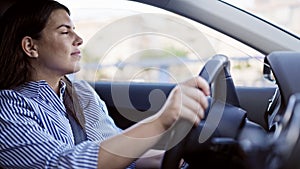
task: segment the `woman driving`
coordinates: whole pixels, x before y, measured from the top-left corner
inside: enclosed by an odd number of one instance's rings
[[[5,168],[124,168],[134,168],[138,158],[148,151],[162,138],[163,134],[179,119],[185,119],[196,126],[204,116],[204,110],[208,105],[206,97],[209,93],[209,86],[203,78],[196,77],[177,85],[171,92],[163,107],[154,115],[123,131],[119,129],[108,115],[105,105],[93,89],[87,82],[79,81],[70,81],[66,75],[80,71],[79,62],[82,56],[79,47],[83,41],[75,32],[75,27],[70,17],[70,12],[68,8],[54,0],[29,0],[17,2],[8,9],[1,18],[0,25],[0,137],[0,167]]]

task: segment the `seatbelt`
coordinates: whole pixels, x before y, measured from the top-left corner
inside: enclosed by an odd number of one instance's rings
[[[75,118],[76,118],[73,102],[71,99],[69,94],[67,90],[64,95],[64,102],[66,109],[67,119],[68,117],[71,126],[73,135],[74,137],[75,145],[76,145],[88,139],[86,133],[83,128]]]
[[[83,129],[77,122],[74,118],[69,112],[67,108],[67,117],[69,120],[72,130],[73,135],[74,137],[75,145],[76,145],[86,140],[87,140],[87,136]]]

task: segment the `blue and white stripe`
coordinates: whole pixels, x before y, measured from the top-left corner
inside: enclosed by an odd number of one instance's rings
[[[71,127],[66,116],[66,111],[62,101],[44,80],[36,82],[29,82],[14,90],[0,90],[0,166],[6,168],[81,168],[96,168],[99,148],[99,142],[120,132],[120,130],[114,123],[112,119],[108,116],[106,108],[102,101],[88,83],[84,82],[74,82],[74,88],[77,92],[82,107],[83,105],[86,122],[86,128],[88,139],[89,140],[75,146]]]

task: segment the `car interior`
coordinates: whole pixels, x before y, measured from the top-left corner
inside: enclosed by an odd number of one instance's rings
[[[252,121],[245,117],[249,110],[240,103],[241,99],[241,90],[235,87],[230,77],[230,72],[226,72],[228,64],[226,57],[218,55],[214,57],[206,63],[200,74],[203,77],[208,80],[212,86],[212,95],[210,99],[210,107],[206,113],[206,119],[196,128],[183,129],[184,122],[179,122],[174,128],[179,133],[191,130],[185,138],[173,148],[167,151],[164,160],[162,164],[162,168],[176,168],[183,157],[190,165],[189,168],[197,168],[201,167],[208,168],[218,167],[227,168],[286,168],[286,161],[281,161],[283,155],[286,159],[295,158],[295,153],[291,147],[290,152],[281,150],[275,153],[275,148],[279,143],[288,144],[286,139],[286,133],[291,133],[291,128],[299,128],[298,124],[293,124],[296,109],[287,107],[296,107],[296,101],[289,101],[292,95],[294,100],[300,96],[294,95],[299,92],[298,84],[298,80],[286,78],[288,74],[297,74],[297,65],[299,58],[299,53],[295,52],[274,52],[267,56],[268,62],[280,88],[272,89],[268,89],[268,95],[262,94],[266,101],[262,107],[264,113],[260,116],[264,122],[260,124]],[[162,95],[167,95],[175,85],[160,85],[133,83],[119,83],[97,82],[94,87],[98,93],[106,102],[111,116],[115,119],[118,126],[126,128],[133,124],[135,120],[139,120],[149,116],[159,109],[163,104],[164,99],[147,99],[151,92],[156,90],[163,91]],[[214,116],[214,120],[219,122],[216,127],[213,134],[204,142],[203,141],[200,145],[198,141],[202,131],[204,131],[212,125],[213,121],[209,121],[209,116]],[[127,87],[129,91],[129,100],[134,108],[127,104],[123,104],[119,101],[124,101],[124,98],[116,102],[112,90],[120,92]],[[274,161],[268,161],[269,156],[280,161],[274,166]],[[133,113],[129,116],[136,119],[128,120],[128,113]],[[156,148],[166,148],[165,143]],[[298,139],[295,139],[292,146],[296,146]],[[251,98],[244,95],[245,102]],[[295,167],[297,164],[294,160],[291,168]],[[222,85],[227,88],[221,91]],[[255,93],[248,92],[250,97]],[[203,162],[199,163],[199,159],[203,159]],[[224,91],[228,94],[224,97]],[[214,83],[219,80],[219,84]],[[159,98],[159,93],[155,98]],[[298,137],[298,134],[292,133]]]
[[[288,66],[292,62],[296,65],[299,55],[298,50],[299,38],[291,36],[286,32],[282,31],[275,26],[260,20],[254,17],[250,18],[247,14],[233,10],[221,3],[206,3],[205,6],[197,5],[192,1],[159,1],[137,0],[136,1],[165,9],[202,23],[239,40],[248,45],[266,54],[263,75],[276,83],[276,87],[253,87],[235,86],[230,79],[230,69],[225,56],[214,56],[206,62],[199,75],[206,77],[212,87],[212,95],[210,99],[211,106],[207,112],[207,118],[196,128],[192,128],[188,134],[181,142],[172,143],[170,140],[167,144],[177,145],[167,151],[162,164],[162,168],[176,168],[182,157],[189,164],[189,168],[288,168],[299,168],[295,158],[299,133],[295,115],[298,89],[291,86],[297,84],[293,79],[298,79],[296,73],[298,68]],[[137,113],[129,117],[145,117],[152,114],[162,106],[164,100],[175,84],[143,83],[130,82],[126,83],[106,82],[95,82],[95,88],[98,93],[107,103],[110,114],[116,121],[119,126],[126,128],[134,123],[133,120],[129,120],[127,114]],[[220,120],[213,133],[206,141],[199,143],[202,130],[209,132],[210,116]],[[122,101],[131,104],[114,104],[122,102],[114,100],[113,91],[121,91],[128,88],[129,101]],[[180,127],[174,127],[174,132],[181,133],[189,129],[184,129],[184,122],[178,122]],[[249,20],[248,25],[241,25],[238,20]],[[287,136],[292,133],[296,135],[292,142]],[[238,30],[244,27],[249,27],[246,33]],[[225,88],[219,82],[226,81]],[[157,147],[169,147],[166,143]],[[208,9],[216,9],[207,14]],[[256,40],[264,38],[263,43]],[[146,96],[155,95],[157,99]],[[224,13],[231,17],[223,17]],[[264,31],[254,31],[260,28]],[[227,95],[224,99],[224,90]],[[250,32],[251,38],[246,34]],[[280,43],[284,40],[288,43]],[[219,104],[220,99],[223,106]],[[269,78],[274,75],[274,79]],[[237,123],[229,123],[233,121]]]
[[[177,168],[182,157],[188,165],[187,168],[191,169],[202,168],[239,168],[252,169],[256,168],[267,169],[289,169],[300,168],[300,164],[297,160],[300,152],[300,93],[300,82],[299,67],[300,59],[299,46],[300,42],[298,38],[290,36],[274,27],[256,18],[251,18],[245,13],[232,9],[221,3],[207,3],[205,7],[200,5],[195,5],[193,0],[134,0],[137,2],[144,3],[168,10],[202,23],[230,36],[258,50],[266,55],[264,62],[264,76],[276,82],[276,87],[248,87],[235,85],[232,79],[230,61],[227,56],[220,54],[215,55],[206,61],[199,74],[210,83],[212,95],[208,97],[210,105],[206,112],[205,118],[195,129],[182,120],[178,122],[154,148],[167,150],[162,163],[162,169],[168,169]],[[125,82],[97,81],[90,83],[98,94],[105,102],[108,108],[109,114],[114,120],[118,127],[125,129],[139,121],[152,115],[161,108],[170,92],[176,84],[169,83]],[[0,3],[0,16],[7,7],[15,1],[3,0]],[[249,20],[248,25],[242,25],[236,21],[242,19]],[[247,32],[237,31],[248,26]],[[210,11],[210,15],[203,13],[209,9],[215,9]],[[256,39],[265,39],[260,44]],[[254,31],[263,27],[261,32]],[[224,18],[224,14],[231,17]],[[251,37],[246,35],[251,33]]]

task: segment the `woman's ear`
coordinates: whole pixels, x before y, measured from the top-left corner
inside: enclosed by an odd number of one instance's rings
[[[31,58],[38,58],[38,54],[37,47],[34,43],[34,41],[31,37],[27,36],[25,36],[22,40],[22,45],[21,43],[23,51]]]

